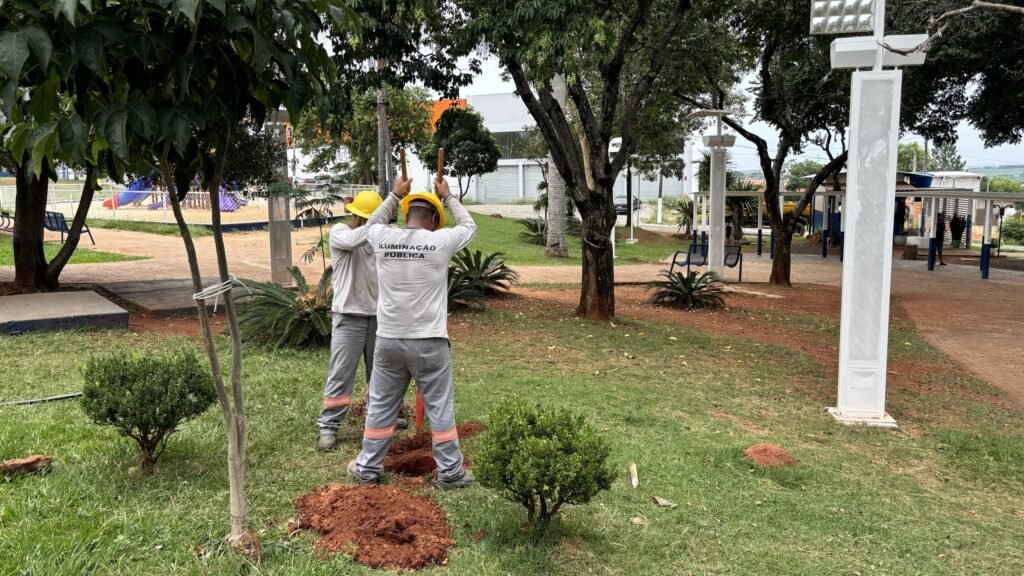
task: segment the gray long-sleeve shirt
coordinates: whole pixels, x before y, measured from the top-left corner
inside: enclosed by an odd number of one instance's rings
[[[469,244],[475,235],[476,225],[469,213],[454,196],[448,195],[444,202],[455,220],[455,226],[434,231],[392,227],[387,225],[392,219],[399,204],[398,196],[392,195],[374,212],[367,225],[367,239],[375,252],[379,290],[377,313],[378,326],[377,335],[386,338],[420,339],[427,338],[447,338],[447,279],[448,263],[454,254]]]
[[[334,294],[332,304],[332,311],[337,313],[373,316],[377,314],[378,286],[376,259],[373,249],[367,241],[367,225],[352,229],[344,224],[337,224],[330,230],[329,241],[332,257]]]

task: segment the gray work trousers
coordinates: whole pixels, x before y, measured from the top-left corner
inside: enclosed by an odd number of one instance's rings
[[[433,455],[437,465],[438,477],[444,481],[459,480],[465,473],[454,416],[453,395],[453,381],[449,340],[442,338],[416,339],[395,339],[378,337],[376,346],[362,450],[357,458],[357,470],[362,481],[374,482],[383,470],[383,463],[391,443],[398,415],[411,379],[415,379],[420,392],[432,432]]]
[[[351,399],[356,371],[361,357],[364,359],[367,383],[371,379],[377,325],[376,316],[366,316],[336,313],[333,314],[330,358],[327,379],[325,387],[322,412],[316,423],[321,431],[337,431],[348,412]]]

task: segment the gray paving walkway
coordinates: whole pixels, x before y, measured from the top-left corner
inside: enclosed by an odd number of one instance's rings
[[[59,330],[85,327],[126,328],[128,324],[128,312],[95,292],[89,291],[67,291],[69,292],[44,293],[4,296],[0,297],[0,333],[17,334],[39,330]]]
[[[193,296],[193,287],[190,279],[170,279],[168,280],[150,280],[111,282],[99,284],[103,289],[132,305],[140,311],[153,316],[164,317],[197,313]],[[203,286],[207,287],[220,282],[214,278],[203,278]],[[214,300],[209,300],[206,307],[212,311],[215,305]],[[223,298],[219,303],[223,306]]]

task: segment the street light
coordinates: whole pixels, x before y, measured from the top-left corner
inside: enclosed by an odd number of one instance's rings
[[[814,34],[860,33],[873,31],[875,12],[874,0],[812,0],[811,19],[810,31]]]
[[[724,268],[725,235],[726,165],[727,149],[735,144],[736,136],[722,133],[722,116],[741,116],[745,113],[718,109],[704,109],[691,112],[689,118],[703,118],[714,117],[717,121],[716,135],[703,137],[704,144],[711,149],[710,184],[710,203],[708,230],[707,262],[709,271],[721,274]]]
[[[886,66],[904,66],[924,63],[924,53],[916,52],[908,56],[892,53],[886,46],[919,46],[924,39],[922,35],[884,37],[885,0],[812,0],[811,34],[872,33],[869,37],[841,38],[833,41],[831,48],[832,68],[870,68],[852,73],[848,174],[843,216],[845,220],[844,249],[847,253],[843,268],[837,405],[829,411],[839,422],[896,428],[897,423],[885,410],[892,253],[891,242],[894,224],[896,168],[902,71],[882,69]]]

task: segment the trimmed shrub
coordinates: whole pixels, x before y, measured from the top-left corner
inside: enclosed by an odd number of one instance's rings
[[[529,523],[543,529],[564,504],[586,504],[601,491],[611,487],[613,472],[605,464],[610,451],[609,445],[584,418],[564,409],[528,405],[518,400],[505,400],[494,408],[476,460],[474,471],[481,484],[501,491],[505,497],[525,506]]]
[[[1002,230],[1002,236],[1007,244],[1024,245],[1024,216],[1017,215],[1005,219]]]
[[[702,272],[692,271],[687,274],[680,272],[664,272],[658,276],[666,279],[651,283],[648,289],[654,291],[649,300],[652,305],[682,309],[703,308],[721,308],[725,306],[724,291],[718,275],[713,272]]]
[[[330,342],[332,327],[331,305],[333,296],[332,267],[327,267],[317,285],[309,285],[301,272],[296,266],[289,270],[297,287],[297,291],[272,283],[245,283],[250,292],[237,297],[238,303],[239,320],[243,339],[267,342],[278,348],[282,347],[297,348],[324,346]]]
[[[135,439],[140,448],[140,460],[143,470],[150,471],[164,449],[168,438],[181,424],[198,416],[210,407],[217,398],[209,371],[190,349],[180,349],[162,356],[146,353],[119,352],[108,355],[93,355],[83,369],[84,385],[81,406],[85,413],[97,424],[114,426],[122,435]]]

